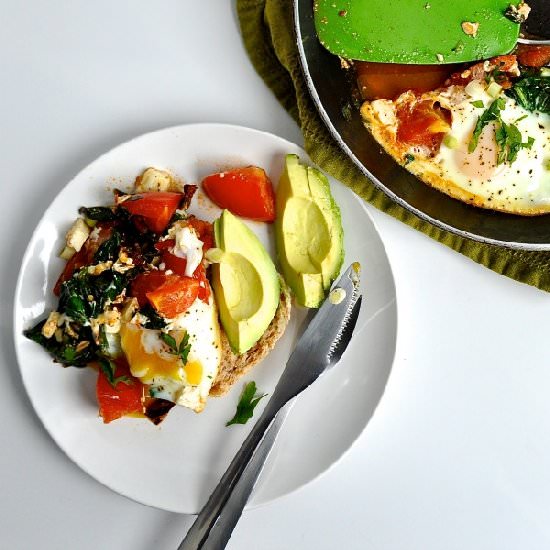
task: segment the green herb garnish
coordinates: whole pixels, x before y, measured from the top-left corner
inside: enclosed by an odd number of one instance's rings
[[[501,121],[501,124],[495,129],[495,138],[499,148],[497,156],[497,164],[499,165],[505,163],[512,164],[517,158],[519,151],[523,148],[530,149],[534,143],[534,138],[530,137],[528,138],[527,142],[522,142],[522,138],[521,133],[515,124],[507,124]]]
[[[266,394],[256,396],[256,385],[253,380],[245,385],[238,404],[234,417],[226,423],[226,427],[235,424],[246,424],[249,419],[252,418],[254,409],[258,403]]]
[[[484,104],[482,100],[477,100],[470,102],[471,104],[472,105],[477,108],[484,108]]]
[[[409,153],[407,154],[406,154],[404,158],[405,162],[405,165],[407,165],[413,161],[415,160],[415,156]]]
[[[476,148],[481,134],[486,125],[492,122],[496,122],[495,133],[495,138],[498,146],[497,161],[498,165],[505,163],[512,164],[517,158],[519,151],[523,148],[530,149],[534,143],[535,139],[529,136],[527,142],[522,142],[522,136],[520,131],[515,124],[508,124],[503,121],[501,117],[501,111],[505,106],[505,98],[497,98],[490,106],[478,119],[471,139],[468,146],[468,150],[471,154]]]
[[[479,138],[485,126],[491,122],[500,120],[500,112],[505,106],[505,102],[504,98],[497,98],[478,119],[473,134],[468,146],[469,153],[472,153],[476,148],[478,144]]]
[[[186,333],[180,342],[179,347],[176,341],[172,336],[165,332],[161,332],[160,336],[164,343],[169,347],[172,354],[179,356],[184,366],[187,363],[188,355],[192,346],[189,343],[189,335],[190,334]]]

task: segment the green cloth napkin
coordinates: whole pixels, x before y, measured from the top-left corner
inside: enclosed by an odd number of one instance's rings
[[[534,252],[518,251],[479,243],[456,236],[420,219],[395,203],[373,185],[343,153],[322,122],[310,97],[301,71],[294,30],[292,0],[237,0],[237,11],[245,46],[255,68],[282,105],[298,123],[304,136],[305,148],[312,160],[324,170],[350,188],[361,197],[376,207],[453,249],[496,272],[550,292],[550,252]]]

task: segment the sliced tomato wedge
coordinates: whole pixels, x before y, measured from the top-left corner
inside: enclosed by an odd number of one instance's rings
[[[248,166],[210,175],[203,179],[202,186],[209,198],[219,207],[227,209],[236,215],[258,221],[271,222],[275,221],[275,201],[272,183],[263,169],[253,166]]]
[[[99,413],[105,424],[122,417],[133,414],[142,415],[144,409],[143,401],[145,393],[145,387],[139,379],[133,377],[130,372],[128,365],[125,359],[122,358],[115,361],[116,365],[115,377],[119,377],[124,376],[128,382],[120,381],[113,387],[104,373],[100,370],[98,376],[96,387],[96,393],[99,406]]]
[[[184,312],[188,309],[198,296],[199,292],[199,282],[195,279],[187,277],[182,277],[176,274],[166,275],[166,281],[155,289],[146,293],[146,297],[157,312],[164,317],[171,319]]]
[[[100,245],[111,237],[114,224],[107,222],[97,224],[94,238],[88,237],[81,249],[68,260],[63,271],[56,282],[53,291],[56,296],[60,296],[61,287],[63,283],[71,278],[75,272],[82,267],[93,263],[93,258]]]
[[[163,233],[183,198],[183,194],[175,192],[148,192],[134,195],[120,204],[120,206],[135,216],[140,216],[143,221],[150,230],[156,233]]]

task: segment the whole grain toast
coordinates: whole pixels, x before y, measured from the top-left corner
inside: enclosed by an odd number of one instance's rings
[[[257,364],[272,350],[276,343],[283,334],[290,318],[292,298],[288,287],[280,275],[280,302],[272,321],[261,338],[251,349],[240,355],[235,354],[231,349],[225,331],[221,330],[222,359],[217,376],[210,390],[210,396],[221,396],[228,392],[235,382]]]

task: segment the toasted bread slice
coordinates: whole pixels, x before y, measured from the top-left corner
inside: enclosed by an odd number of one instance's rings
[[[221,396],[228,392],[235,382],[244,375],[254,366],[264,359],[267,354],[272,350],[276,343],[283,334],[289,321],[291,310],[291,295],[288,287],[280,275],[280,302],[272,321],[261,338],[251,349],[240,355],[235,354],[231,349],[225,331],[221,330],[222,359],[217,376],[210,390],[210,396]]]

